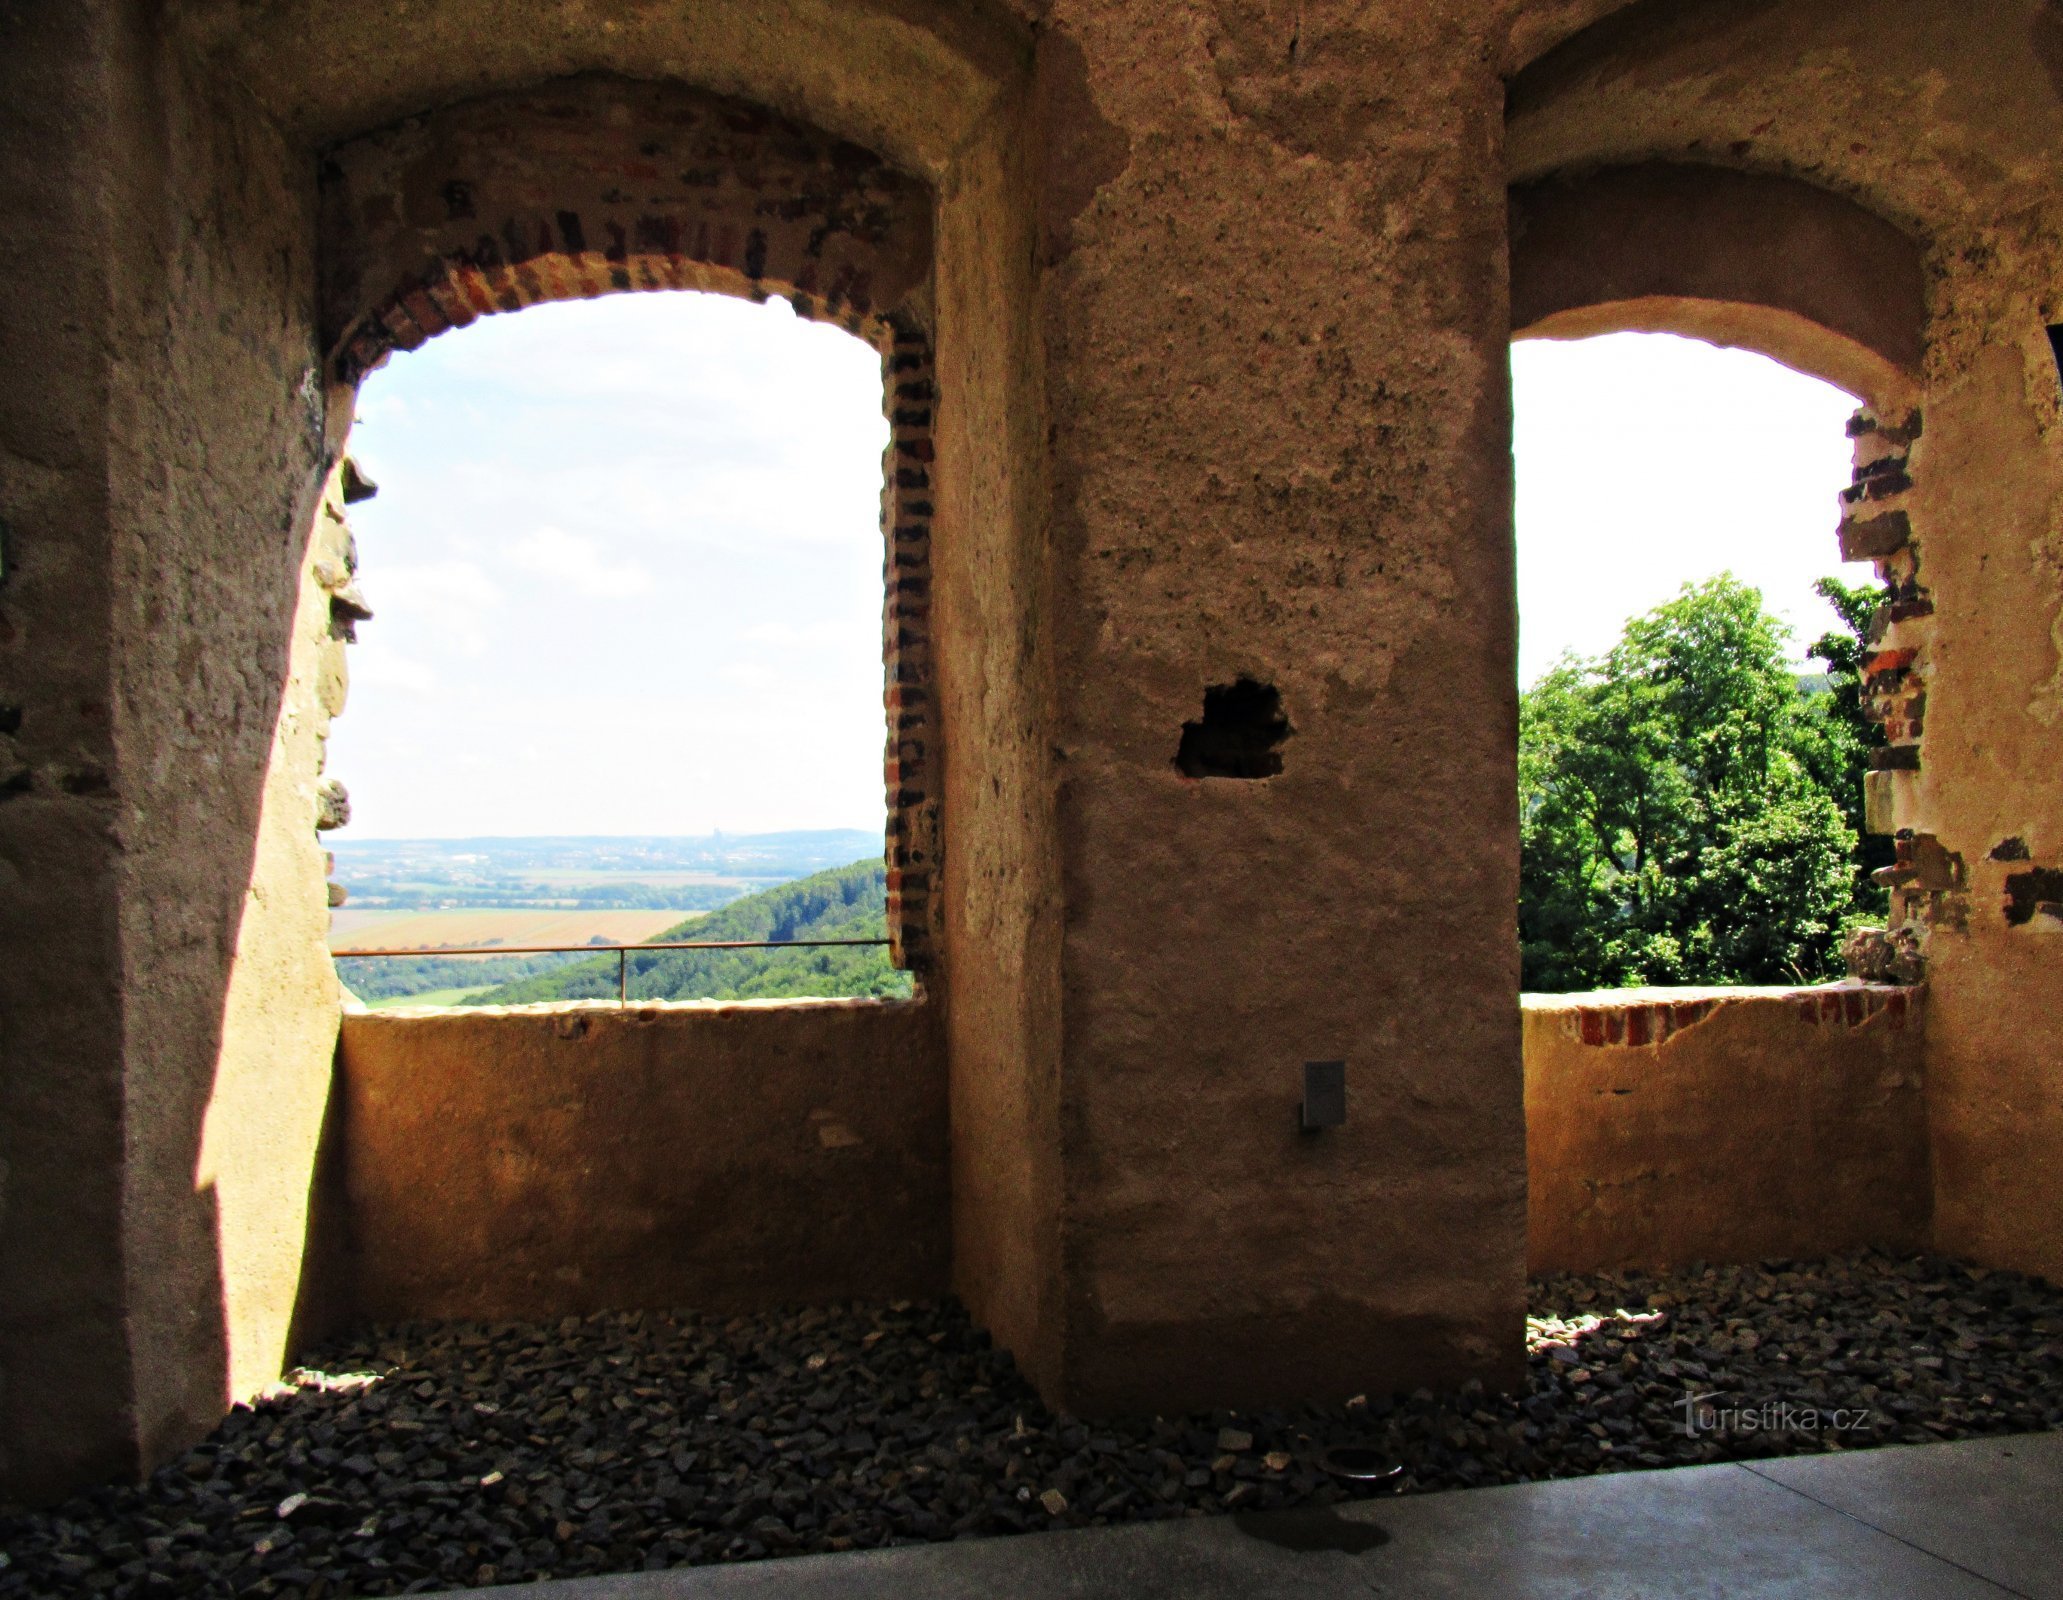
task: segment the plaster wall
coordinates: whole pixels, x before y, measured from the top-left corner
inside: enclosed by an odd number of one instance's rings
[[[333,611],[333,593],[348,581],[351,544],[337,469],[331,473],[301,561],[286,680],[265,772],[251,875],[238,922],[222,1017],[222,1041],[201,1130],[193,1187],[212,1204],[220,1277],[219,1321],[224,1332],[225,1394],[245,1398],[274,1383],[303,1339],[325,1328],[338,1309],[320,1302],[319,1170],[332,1119],[332,1080],[341,993],[328,952],[327,864],[317,831],[317,787],[331,718],[343,709],[346,693],[345,636]]]
[[[539,4],[527,24],[506,5],[349,8],[150,7],[107,0],[77,7],[14,7],[4,19],[11,116],[0,138],[6,197],[33,226],[0,251],[10,372],[0,429],[6,752],[0,842],[22,894],[6,897],[9,1071],[0,1092],[0,1270],[0,1493],[40,1496],[146,1466],[210,1425],[231,1393],[263,1380],[312,1308],[308,1234],[337,996],[319,940],[323,886],[311,824],[321,725],[342,679],[294,654],[296,606],[320,629],[303,559],[323,477],[341,452],[349,407],[322,383],[315,288],[320,146],[468,95],[613,67],[748,92],[931,173],[944,168],[1023,49],[1015,34],[961,7],[821,5],[648,8],[632,27]]]
[[[1905,1250],[1926,1246],[1932,1195],[1923,1073],[1923,990],[1841,987],[1799,990],[1679,989],[1523,997],[1529,1187],[1528,1267],[1533,1274],[1825,1256],[1866,1246]]]
[[[342,8],[319,0],[283,0],[256,10],[236,0],[202,0],[183,7],[176,23],[186,48],[240,88],[284,133],[310,151],[445,105],[588,73],[682,83],[743,99],[856,142],[918,177],[937,181],[1026,63],[1029,37],[1012,7],[959,0],[707,0],[694,6],[613,0],[570,7],[560,0],[372,0]]]
[[[1553,176],[1515,187],[1511,194],[1512,321],[1515,337],[1581,338],[1604,332],[1658,330],[1757,349],[1889,408],[1914,386],[1925,350],[1925,260],[1920,244],[1881,218],[1829,190],[1787,178],[1681,163],[1652,162]]]
[[[2063,913],[2038,911],[2024,922],[2012,921],[2014,882],[2063,868],[2063,419],[2058,418],[2056,366],[2040,327],[2063,314],[2063,300],[2051,300],[2063,259],[2046,252],[2015,270],[1998,329],[1930,399],[1930,438],[1916,460],[1930,483],[1923,568],[1938,611],[1927,647],[1925,760],[1902,799],[1900,822],[1935,835],[1965,880],[1926,940],[1930,1003],[1928,1069],[1937,1180],[1936,1238],[1942,1249],[2063,1282],[2063,1028]]]
[[[2057,917],[2008,921],[2012,879],[2063,866],[2063,480],[2057,363],[2045,328],[2063,317],[2063,18],[2033,0],[1984,0],[1952,8],[1904,0],[1864,8],[1827,0],[1741,7],[1713,0],[1651,1],[1621,12],[1533,63],[1511,84],[1509,146],[1514,179],[1655,159],[1723,164],[1804,181],[1851,198],[1923,243],[1928,324],[1917,393],[1926,428],[1910,452],[1912,542],[1893,569],[1913,596],[1879,642],[1913,674],[1900,691],[1907,738],[1923,739],[1902,770],[1881,772],[1883,822],[1925,841],[1929,880],[1912,887],[1929,969],[1928,1092],[1939,1248],[2056,1278],[2063,1267],[2063,1047],[2039,1019],[2063,1011],[2063,964],[2048,954]]]
[[[2063,1100],[2051,1017],[2063,1004],[2044,911],[2009,922],[2014,882],[2063,870],[2063,556],[2052,323],[2063,322],[2063,37],[2037,0],[1766,0],[1263,6],[1242,0],[1060,0],[1023,8],[909,0],[713,0],[707,5],[480,0],[9,9],[0,184],[37,227],[0,246],[10,375],[0,407],[8,760],[0,774],[8,1063],[0,1188],[0,1448],[50,1486],[145,1463],[202,1426],[275,1338],[287,1275],[293,1223],[238,1224],[305,1191],[332,1009],[305,946],[303,792],[313,748],[291,659],[307,536],[344,424],[316,375],[317,160],[323,148],[472,97],[602,71],[731,93],[856,142],[934,190],[937,278],[906,309],[939,327],[939,407],[936,547],[945,776],[944,963],[935,985],[961,1142],[958,1280],[1059,1404],[1084,1411],[1231,1404],[1517,1374],[1527,1218],[1516,971],[1506,183],[1650,162],[1731,167],[1839,194],[1921,244],[1927,317],[1912,521],[1927,614],[1911,601],[1925,757],[1887,780],[1893,823],[1931,837],[1949,880],[1929,906],[1928,1102],[1942,1246],[2063,1275]],[[1280,692],[1282,771],[1256,780],[1182,777],[1172,756],[1210,689],[1246,677]],[[1349,1123],[1316,1138],[1295,1131],[1302,1060],[1348,1059]],[[631,1293],[638,1218],[619,1216],[612,1293]],[[566,1205],[610,1203],[567,1178]]]
[[[113,647],[109,498],[112,247],[124,201],[119,182],[128,121],[120,112],[119,28],[106,7],[10,8],[0,15],[0,101],[12,109],[0,131],[0,207],[17,222],[0,241],[0,371],[44,380],[0,382],[0,890],[0,1234],[0,1496],[40,1495],[131,1468],[137,1456],[128,1421],[132,1390],[121,1312],[122,1036],[116,891],[117,803],[105,779],[114,766],[110,679]]]
[[[7,1203],[0,1227],[6,1303],[26,1342],[0,1378],[0,1492],[40,1498],[87,1477],[135,1471],[213,1425],[231,1391],[231,1349],[282,1342],[294,1268],[275,1262],[227,1306],[223,1259],[272,1229],[270,1194],[240,1195],[240,1219],[226,1224],[214,1176],[269,1163],[298,1137],[278,1131],[319,1115],[336,997],[320,941],[321,874],[298,881],[313,838],[259,814],[284,702],[301,559],[320,478],[321,411],[313,370],[310,214],[284,182],[281,147],[243,105],[214,99],[135,9],[113,5],[11,12],[8,64],[22,75],[4,143],[37,269],[18,251],[9,288],[9,370],[40,381],[9,384],[7,643],[23,652],[5,696],[16,741],[6,822],[20,895],[8,894],[10,980],[31,986],[8,1003]],[[231,995],[233,952],[251,911],[266,952],[258,984]],[[217,1119],[205,1172],[201,1127],[222,1084],[265,1084]]]
[[[212,1428],[237,1381],[253,1387],[274,1377],[297,1279],[296,1201],[304,1197],[327,1084],[338,994],[323,942],[325,890],[313,833],[312,641],[302,652],[303,681],[292,684],[294,629],[324,467],[324,412],[315,351],[312,199],[277,131],[145,38],[127,102],[109,414],[114,763],[106,780],[115,803],[125,1112],[122,1249],[138,1450],[147,1464]]]
[[[1135,6],[1067,0],[1049,9],[1038,91],[1051,110],[1040,252],[1053,488],[1058,814],[1064,905],[1060,1110],[1066,1343],[1056,1398],[1083,1411],[1228,1405],[1517,1376],[1524,1265],[1524,1157],[1516,986],[1515,730],[1501,88],[1466,12],[1426,7]],[[1290,726],[1279,777],[1185,779],[1172,760],[1209,687],[1244,677],[1276,687]],[[1313,1138],[1297,1131],[1302,1061],[1348,1060],[1348,1125]]]
[[[345,1016],[338,1055],[342,1298],[358,1320],[555,1318],[609,1308],[686,1306],[738,1310],[831,1300],[912,1297],[941,1293],[948,1275],[947,1096],[933,1009],[924,1003],[824,1002],[647,1005],[626,1009],[604,1004],[446,1011],[358,1011]]]
[[[1060,893],[1048,727],[1053,694],[1039,335],[1034,312],[1034,187],[1028,165],[1028,107],[1013,100],[970,146],[940,198],[936,277],[940,406],[935,473],[941,525],[952,533],[935,541],[933,620],[942,724],[951,733],[942,750],[945,873],[943,1027],[951,1080],[953,1281],[958,1294],[1039,1383],[1056,1383],[1061,1352],[1060,1165],[1058,1071]]]

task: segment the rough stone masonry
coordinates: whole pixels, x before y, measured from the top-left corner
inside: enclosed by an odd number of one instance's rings
[[[1888,553],[1876,694],[1897,731],[1872,792],[1877,823],[1906,838],[1894,892],[1926,979],[1925,1084],[1924,1244],[1984,1270],[2063,1276],[2063,1139],[2055,875],[2063,870],[2063,391],[2049,329],[2063,324],[2063,25],[2034,0],[1442,0],[712,0],[690,7],[521,0],[197,1],[174,8],[29,0],[0,19],[0,198],[18,241],[0,256],[0,911],[0,1487],[39,1499],[152,1473],[309,1347],[362,1321],[334,1271],[354,1133],[337,1109],[338,996],[322,945],[319,650],[335,613],[309,567],[326,490],[347,453],[354,381],[379,354],[539,299],[677,287],[789,297],[876,340],[898,391],[883,553],[920,521],[929,570],[883,591],[902,951],[924,978],[951,1129],[943,1229],[958,1297],[1056,1413],[1183,1415],[1518,1384],[1525,1357],[1526,1144],[1513,921],[1517,862],[1508,341],[1626,329],[1685,332],[1763,350],[1843,384],[1871,417],[1848,536]],[[1230,774],[1174,760],[1214,687],[1258,686],[1288,734]],[[1347,1061],[1347,1123],[1306,1137],[1295,1109],[1305,1061]],[[1841,1174],[1860,1193],[1879,1154],[1857,1144]],[[783,1050],[820,1043],[802,1012]]]

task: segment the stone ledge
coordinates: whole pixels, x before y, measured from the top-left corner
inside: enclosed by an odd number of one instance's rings
[[[1737,986],[1651,987],[1559,994],[1522,994],[1522,1012],[1560,1015],[1564,1032],[1590,1046],[1653,1046],[1712,1017],[1718,1010],[1754,1006],[1790,1006],[1806,1024],[1839,1023],[1854,1029],[1883,1014],[1893,1029],[1902,1030],[1916,1013],[1924,990],[1914,987],[1848,981],[1816,986]]]
[[[871,1011],[928,1006],[929,1000],[921,994],[907,998],[838,997],[791,997],[737,1000],[703,999],[682,1001],[635,999],[627,1003],[608,998],[599,998],[499,1006],[397,1006],[374,1009],[362,1005],[344,1007],[355,1028],[388,1020],[414,1022],[488,1017],[547,1018],[571,1015],[674,1016],[712,1016],[730,1012],[761,1013],[834,1009]]]

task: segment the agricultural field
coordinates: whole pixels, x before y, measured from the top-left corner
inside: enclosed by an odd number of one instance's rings
[[[470,945],[567,945],[636,943],[651,938],[700,914],[684,909],[568,910],[489,908],[426,911],[354,910],[347,906],[332,913],[330,948],[335,954],[370,948],[437,950]]]
[[[335,857],[334,879],[349,891],[351,907],[362,910],[462,910],[466,909],[711,910],[756,891],[834,867],[882,847],[880,830],[847,830],[738,836],[679,837],[501,838],[385,840],[330,836],[325,844]]]
[[[355,1001],[368,1005],[458,1005],[597,960],[586,947],[640,944],[669,934],[682,937],[729,908],[754,904],[781,887],[879,848],[879,835],[862,829],[698,838],[495,838],[395,841],[331,839],[335,882],[349,892],[349,902],[332,913],[329,941],[341,982]],[[778,993],[872,993],[849,974],[815,973]],[[881,956],[866,984],[892,983]],[[352,955],[366,949],[408,951],[404,956],[369,958]],[[515,954],[540,946],[577,947],[565,953]],[[654,975],[638,988],[659,996],[664,984]],[[451,949],[484,948],[496,953],[454,956]],[[775,962],[793,964],[800,955],[784,952]]]
[[[443,1007],[457,1005],[477,995],[488,992],[492,985],[475,986],[434,990],[413,994],[396,995],[367,1001],[368,1009],[375,1010],[406,1006],[415,1007]]]

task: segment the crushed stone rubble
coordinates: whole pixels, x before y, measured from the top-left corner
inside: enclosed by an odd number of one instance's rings
[[[1091,1424],[1052,1414],[955,1302],[839,1306],[760,1316],[605,1314],[548,1325],[407,1325],[334,1344],[144,1483],[101,1487],[45,1511],[0,1508],[0,1596],[256,1596],[329,1600],[973,1536],[1327,1503],[1372,1492],[1327,1472],[1328,1449],[1370,1447],[1402,1472],[1373,1493],[1409,1492],[1749,1457],[2063,1427],[2063,1291],[2013,1274],[1875,1254],[1824,1262],[1560,1277],[1532,1285],[1524,1391],[1372,1396],[1342,1405]]]

